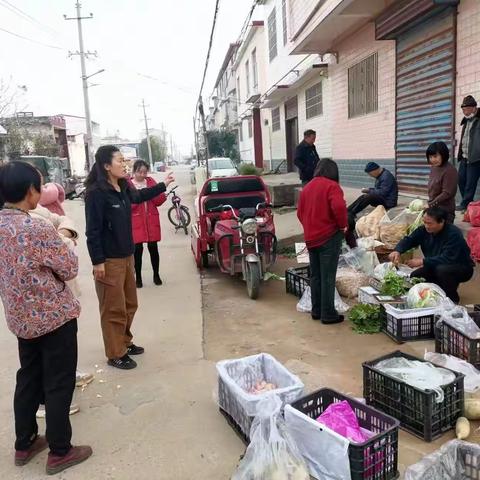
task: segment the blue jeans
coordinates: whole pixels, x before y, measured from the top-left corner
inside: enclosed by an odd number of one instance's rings
[[[461,207],[465,208],[474,200],[478,183],[480,179],[480,162],[470,163],[465,162],[467,161],[461,161],[459,167],[459,187],[462,198]]]

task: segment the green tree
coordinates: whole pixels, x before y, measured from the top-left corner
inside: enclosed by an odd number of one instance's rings
[[[150,137],[150,141],[153,159],[152,160],[153,163],[158,162],[165,161],[166,157],[166,146],[157,137],[153,136],[154,137]],[[145,137],[140,143],[139,152],[140,157],[144,160],[148,162],[149,158],[147,140]]]
[[[53,157],[60,156],[60,150],[59,146],[51,136],[39,133],[32,137],[32,144],[33,154],[38,155]]]
[[[236,131],[232,130],[210,130],[207,133],[210,157],[228,157],[235,161],[239,161],[239,155],[237,137]]]

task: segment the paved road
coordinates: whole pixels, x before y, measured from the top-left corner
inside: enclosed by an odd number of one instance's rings
[[[214,392],[216,381],[214,363],[203,359],[202,304],[200,290],[200,278],[190,253],[189,238],[182,233],[174,234],[166,216],[167,204],[162,207],[163,240],[161,244],[161,275],[166,283],[161,287],[153,286],[148,257],[145,257],[144,287],[139,293],[140,308],[134,323],[135,342],[146,347],[145,355],[139,358],[139,368],[125,373],[106,366],[90,267],[84,240],[79,244],[81,298],[83,310],[79,323],[79,364],[82,370],[97,371],[95,381],[82,392],[77,388],[75,399],[83,410],[72,418],[75,444],[90,443],[95,455],[87,462],[53,478],[69,480],[84,480],[88,478],[99,480],[220,480],[229,478],[243,449],[242,445],[218,413],[214,400]],[[43,454],[31,464],[21,469],[13,466],[13,432],[12,403],[15,373],[18,366],[16,340],[7,329],[2,317],[0,335],[0,468],[5,480],[35,479],[48,478],[43,474],[47,454]],[[193,196],[186,168],[178,167],[177,172],[180,193],[186,203],[191,205]],[[83,205],[79,200],[66,203],[67,211],[77,222],[80,232],[84,231]]]

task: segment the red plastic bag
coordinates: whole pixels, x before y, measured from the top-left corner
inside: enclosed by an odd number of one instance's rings
[[[472,257],[476,262],[480,263],[480,228],[476,227],[478,228],[473,228],[468,232],[467,237],[467,243],[470,248]]]
[[[480,227],[480,201],[475,201],[477,202],[471,202],[468,206],[467,210],[465,214],[464,221],[469,222],[470,222],[473,227]]]

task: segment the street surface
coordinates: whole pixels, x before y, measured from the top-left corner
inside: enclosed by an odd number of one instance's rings
[[[245,284],[239,279],[229,278],[214,268],[205,271],[201,277],[195,266],[190,250],[190,239],[180,232],[175,234],[166,216],[169,202],[162,207],[161,275],[165,285],[153,287],[148,252],[144,256],[144,288],[139,291],[139,310],[134,323],[135,342],[146,348],[145,356],[136,357],[139,363],[138,369],[125,372],[106,366],[90,264],[83,237],[79,243],[81,300],[83,309],[79,324],[79,369],[95,373],[95,381],[83,390],[76,388],[75,401],[80,404],[81,412],[72,417],[74,444],[91,444],[95,455],[85,463],[52,478],[68,480],[228,480],[234,471],[244,446],[219,413],[215,401],[215,361],[262,352],[270,352],[302,379],[308,391],[327,386],[357,397],[362,397],[362,363],[398,349],[421,356],[426,348],[433,349],[433,342],[412,343],[398,346],[382,334],[371,336],[353,334],[348,324],[325,326],[296,311],[296,298],[285,294],[284,282],[271,279],[263,285],[258,301],[248,300]],[[21,468],[13,466],[13,421],[12,404],[15,375],[18,363],[15,337],[8,331],[2,318],[0,338],[0,469],[5,480],[47,479],[44,473],[46,453],[41,454],[28,466]],[[453,437],[452,431],[430,445],[401,431],[400,436],[400,471]],[[192,207],[194,195],[186,167],[176,167],[176,175],[182,202]],[[84,231],[84,213],[82,201],[65,202],[67,213],[74,218],[82,235]],[[474,302],[478,288],[478,277],[461,290],[464,303]],[[295,264],[295,260],[280,258],[273,270],[283,276],[285,269]],[[277,225],[288,220],[286,215],[276,215]],[[44,429],[44,421],[39,420],[40,430]],[[471,440],[480,441],[473,433]]]

